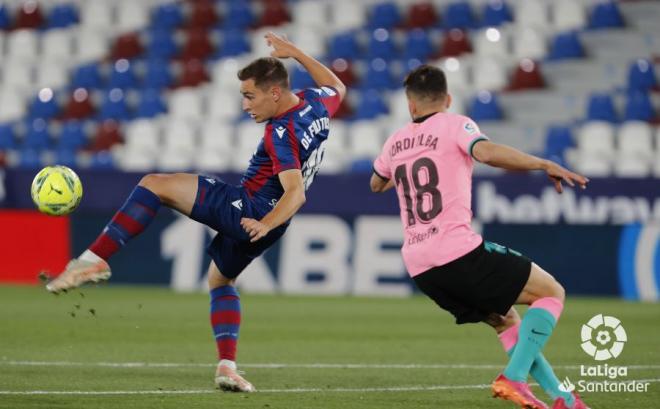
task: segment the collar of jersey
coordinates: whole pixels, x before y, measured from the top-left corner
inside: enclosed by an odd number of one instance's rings
[[[434,112],[429,114],[422,117],[417,118],[412,121],[415,123],[421,123],[423,122],[432,116],[440,112],[438,111],[439,112]]]
[[[275,120],[283,118],[284,116],[303,107],[306,103],[305,99],[301,96],[297,95],[298,96],[300,100],[298,104],[281,114],[277,116],[272,117],[271,120]]]

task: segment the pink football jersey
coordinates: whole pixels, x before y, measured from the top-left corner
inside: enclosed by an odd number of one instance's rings
[[[374,170],[381,177],[394,180],[399,202],[404,230],[403,258],[409,274],[413,277],[434,267],[446,264],[468,253],[479,245],[483,239],[471,229],[471,194],[473,163],[471,153],[473,145],[480,140],[487,139],[472,120],[465,116],[448,113],[435,113],[420,123],[411,122],[388,138],[380,155],[374,163]]]

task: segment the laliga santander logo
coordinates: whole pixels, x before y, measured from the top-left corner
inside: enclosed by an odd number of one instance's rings
[[[597,361],[604,361],[618,357],[621,353],[627,340],[627,334],[620,321],[615,317],[598,314],[590,319],[587,323],[583,325],[581,331],[582,349]]]

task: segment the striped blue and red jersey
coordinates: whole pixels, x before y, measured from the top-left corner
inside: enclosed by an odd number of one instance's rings
[[[250,197],[274,206],[284,192],[278,177],[279,172],[291,169],[301,169],[306,190],[310,186],[323,158],[324,144],[329,134],[329,119],[337,110],[341,101],[338,91],[329,87],[304,89],[296,94],[300,99],[299,104],[279,116],[272,118],[267,122],[264,135],[251,159],[248,167],[242,178],[241,183]]]

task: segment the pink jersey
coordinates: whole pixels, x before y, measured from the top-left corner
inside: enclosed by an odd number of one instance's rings
[[[475,141],[487,139],[472,120],[464,116],[448,113],[435,113],[419,123],[411,122],[388,138],[381,154],[374,163],[374,172],[386,179],[394,179],[405,232],[402,253],[408,272],[413,277],[431,268],[449,263],[476,248],[483,239],[471,229],[471,193],[473,162],[471,151]]]

